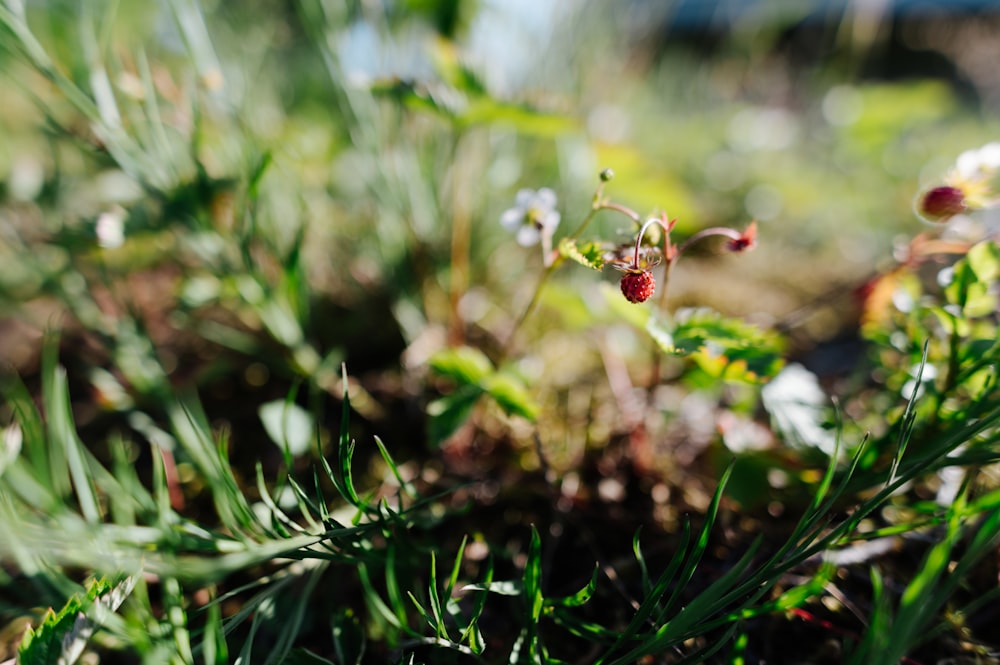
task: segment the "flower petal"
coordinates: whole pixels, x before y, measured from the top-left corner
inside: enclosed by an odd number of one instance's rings
[[[561,215],[558,211],[550,210],[543,215],[539,221],[539,223],[546,232],[552,233],[559,224],[561,219]]]
[[[515,197],[515,206],[523,211],[521,212],[527,211],[533,204],[535,197],[535,193],[532,189],[523,188],[518,191]]]
[[[526,247],[532,246],[538,243],[541,236],[539,230],[533,225],[523,225],[518,229],[516,239],[519,245]]]
[[[520,208],[516,207],[505,210],[500,217],[500,222],[503,227],[510,231],[514,231],[524,224],[525,216],[525,211]]]
[[[542,210],[549,211],[555,208],[558,199],[556,193],[550,188],[546,187],[538,190],[535,195],[534,206]]]
[[[979,152],[976,150],[966,150],[960,154],[955,163],[955,169],[959,176],[966,179],[973,178],[979,175],[981,165]]]
[[[979,151],[979,160],[981,165],[989,169],[995,169],[1000,168],[1000,143],[996,142],[991,142],[981,147]]]

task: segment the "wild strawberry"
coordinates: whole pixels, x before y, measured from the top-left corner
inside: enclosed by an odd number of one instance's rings
[[[920,200],[919,211],[924,218],[930,221],[939,222],[946,221],[952,217],[965,211],[967,207],[964,191],[955,186],[940,186],[927,191]]]
[[[626,299],[633,303],[640,303],[645,301],[654,294],[655,286],[655,280],[651,272],[647,270],[635,269],[626,272],[621,279],[621,290]]]

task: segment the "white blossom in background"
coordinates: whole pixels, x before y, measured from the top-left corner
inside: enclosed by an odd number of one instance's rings
[[[501,225],[508,230],[515,233],[518,244],[527,247],[537,244],[544,239],[551,238],[561,219],[560,213],[555,209],[557,197],[554,191],[548,187],[537,190],[522,189],[516,193],[514,206],[504,211],[500,217]]]
[[[125,210],[119,206],[107,211],[101,213],[95,223],[95,231],[98,243],[102,248],[109,249],[117,248],[124,244],[125,237],[124,232],[124,224],[127,214]]]
[[[8,191],[12,199],[20,201],[32,201],[40,194],[45,182],[45,170],[42,161],[29,157],[21,157],[14,160],[7,182]]]
[[[986,179],[994,176],[1000,167],[1000,142],[991,142],[979,148],[965,151],[956,159],[954,176],[968,181]]]

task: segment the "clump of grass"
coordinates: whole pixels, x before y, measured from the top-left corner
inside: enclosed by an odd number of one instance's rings
[[[230,651],[244,660],[283,662],[302,651],[299,640],[311,634],[317,621],[332,627],[325,648],[342,662],[358,662],[365,648],[409,653],[419,644],[495,661],[481,620],[494,614],[492,597],[517,596],[522,609],[509,617],[520,626],[509,652],[509,662],[558,662],[564,656],[555,628],[592,645],[594,662],[622,664],[665,653],[686,654],[674,662],[705,662],[727,646],[755,618],[793,610],[822,594],[839,569],[824,554],[882,534],[861,531],[861,525],[909,484],[947,463],[955,448],[977,438],[994,445],[998,414],[995,410],[951,433],[951,446],[896,463],[886,482],[867,499],[854,503],[846,492],[866,448],[861,446],[848,467],[840,470],[834,454],[812,502],[784,543],[766,545],[758,536],[729,567],[693,596],[690,587],[705,557],[731,469],[723,475],[697,535],[686,527],[666,566],[657,570],[646,561],[638,534],[631,544],[641,577],[636,579],[640,592],[624,623],[602,622],[583,612],[602,584],[599,561],[585,585],[566,597],[546,593],[540,533],[533,528],[521,576],[499,581],[488,559],[477,582],[462,583],[464,538],[448,567],[439,566],[440,547],[427,545],[426,535],[448,522],[436,499],[418,497],[381,441],[376,445],[396,482],[394,491],[358,493],[351,468],[356,444],[348,434],[349,396],[344,394],[341,432],[330,463],[324,455],[312,490],[289,475],[271,489],[258,466],[258,502],[252,503],[227,462],[226,447],[197,414],[197,405],[179,400],[169,408],[174,455],[191,459],[211,496],[214,512],[194,521],[173,508],[164,450],[151,443],[154,476],[148,489],[128,463],[129,446],[120,439],[113,445],[114,469],[107,469],[83,446],[73,427],[64,371],[54,363],[51,343],[44,375],[45,419],[38,413],[22,383],[8,383],[5,394],[18,418],[5,434],[8,451],[2,475],[3,558],[13,565],[20,583],[36,585],[43,597],[71,596],[69,604],[22,643],[20,663],[45,662],[60,645],[62,655],[79,654],[88,638],[102,648],[125,648],[151,660],[225,662]],[[942,534],[893,609],[876,568],[872,569],[875,600],[870,626],[852,652],[853,662],[901,658],[927,638],[937,613],[961,585],[964,575],[995,547],[1000,533],[1000,503],[995,492],[969,501],[967,484],[956,501],[919,526],[941,524]],[[777,592],[791,570],[815,569],[805,580]],[[87,571],[98,580],[82,590],[73,570]],[[896,524],[881,533],[905,533],[919,524]],[[225,617],[220,610],[237,597],[240,609]],[[282,509],[274,492],[291,492]],[[18,449],[47,451],[31,459]],[[908,442],[910,430],[900,431],[900,449]],[[316,606],[326,608],[326,618],[315,618]],[[335,488],[334,496],[324,495],[322,484]],[[384,641],[384,645],[364,647],[368,640]],[[231,586],[241,576],[250,581]]]

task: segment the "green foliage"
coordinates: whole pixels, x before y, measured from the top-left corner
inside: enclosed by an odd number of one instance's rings
[[[923,397],[916,406],[917,412],[896,413],[900,428],[911,428],[935,437],[963,431],[969,419],[981,417],[998,396],[996,369],[1000,354],[1000,347],[997,343],[996,290],[1000,277],[997,245],[988,239],[974,245],[949,267],[939,271],[932,286],[922,279],[921,264],[928,256],[880,276],[871,289],[863,332],[874,344],[886,388],[906,394],[919,392]],[[978,440],[969,439],[972,449],[966,454],[991,456]]]
[[[899,596],[898,606],[894,608],[876,569],[872,569],[875,602],[871,621],[863,639],[850,654],[849,663],[897,662],[942,628],[934,625],[938,613],[960,587],[977,562],[994,552],[1000,537],[1000,505],[997,493],[993,492],[976,500],[977,506],[972,509],[964,493],[948,508],[942,519],[944,525],[942,537],[928,551],[916,574]],[[970,515],[975,515],[975,521],[968,521]],[[956,609],[956,614],[963,614],[962,609]]]
[[[973,319],[993,314],[997,308],[997,295],[990,291],[1000,276],[1000,248],[992,241],[983,241],[973,246],[964,257],[954,265],[950,281],[944,289],[944,295],[949,304],[957,305],[964,319]],[[967,335],[969,331],[962,331]]]
[[[301,1],[283,12],[170,0],[160,9],[142,3],[82,3],[78,11],[0,0],[0,65],[10,80],[2,111],[0,301],[29,331],[64,327],[0,378],[0,621],[24,621],[36,606],[51,609],[31,627],[18,645],[19,663],[77,661],[82,653],[147,663],[338,663],[451,660],[624,665],[652,658],[707,662],[746,651],[753,627],[817,602],[835,583],[855,581],[866,629],[845,642],[847,662],[898,662],[948,630],[965,631],[961,617],[998,595],[969,599],[964,590],[1000,539],[1000,494],[982,468],[998,462],[997,295],[1000,251],[992,240],[959,249],[943,273],[941,255],[915,245],[909,261],[878,277],[867,297],[862,331],[872,354],[842,412],[828,419],[837,446],[826,458],[777,446],[729,465],[699,505],[715,459],[729,457],[713,437],[707,455],[684,463],[663,400],[703,387],[713,401],[711,412],[754,414],[760,401],[775,419],[770,435],[791,434],[759,389],[784,366],[785,340],[706,307],[675,309],[670,298],[635,306],[588,271],[555,271],[573,263],[598,271],[631,263],[634,229],[653,215],[641,267],[676,259],[660,248],[676,215],[680,234],[743,228],[753,201],[778,202],[763,261],[780,260],[784,280],[822,265],[814,279],[836,282],[876,255],[904,225],[918,169],[943,151],[989,131],[961,114],[943,84],[826,84],[823,101],[793,99],[801,114],[772,109],[743,68],[774,60],[736,51],[689,67],[668,59],[633,78],[605,41],[614,37],[599,7],[557,18],[579,43],[528,49],[535,59],[521,86],[501,97],[495,78],[465,51],[479,3]],[[563,223],[540,255],[498,241],[495,226],[514,189],[547,183],[563,200]],[[835,555],[861,541],[899,536],[903,548],[921,548],[910,579],[901,580],[879,560],[858,576]],[[673,534],[636,511],[653,483],[687,514]],[[616,192],[631,208],[605,198],[603,178],[587,210],[592,161],[616,170]],[[470,421],[483,459],[435,447]],[[628,478],[629,503],[607,509],[591,482]],[[352,47],[370,39],[373,51],[415,60],[371,72]],[[582,546],[557,537],[596,536],[593,569],[562,564]],[[606,539],[603,530],[614,519],[648,523],[628,544]],[[954,500],[927,501],[948,473],[965,477]],[[752,496],[781,514],[750,514],[726,499]],[[797,405],[816,426],[828,410],[826,402]],[[644,468],[643,441],[670,464]],[[686,303],[719,293],[716,283],[685,294]],[[430,449],[414,434],[423,402]],[[531,296],[522,295],[524,276],[542,273]],[[565,447],[569,462],[549,464],[552,448]],[[18,180],[37,162],[37,186]],[[588,228],[614,241],[582,242]],[[756,539],[745,523],[763,524],[769,533]],[[662,387],[661,361],[678,380]],[[626,230],[609,221],[611,211],[628,218]]]
[[[506,125],[523,135],[558,136],[576,129],[576,122],[569,116],[544,112],[525,104],[507,102],[491,96],[477,74],[461,62],[453,46],[449,42],[439,41],[435,47],[433,60],[439,80],[429,84],[398,80],[382,80],[372,84],[371,91],[376,97],[388,97],[410,110],[431,113],[463,129],[478,126]]]
[[[605,261],[603,248],[597,243],[591,242],[581,245],[569,238],[562,238],[559,243],[558,248],[560,256],[574,261],[579,264],[593,269],[599,271],[603,269]]]
[[[82,655],[95,628],[95,622],[106,619],[106,612],[115,612],[130,593],[135,583],[134,578],[127,578],[114,585],[106,578],[92,579],[87,585],[83,593],[75,593],[57,613],[49,608],[38,628],[28,627],[18,647],[18,662],[24,665],[45,665],[56,662],[72,665]]]
[[[665,329],[652,317],[647,322],[646,327],[650,334],[665,353],[690,357],[700,369],[715,379],[754,382],[765,380],[777,374],[783,363],[783,344],[776,334],[762,330],[739,319],[727,318],[716,312],[704,309],[689,309],[675,313],[672,327]]]
[[[438,445],[466,422],[482,396],[488,396],[508,415],[533,420],[538,416],[538,408],[533,402],[522,381],[515,375],[504,369],[495,369],[492,363],[482,352],[470,347],[459,347],[438,352],[428,362],[434,373],[453,382],[452,392],[430,403],[427,410],[430,417],[428,434],[432,444]]]

